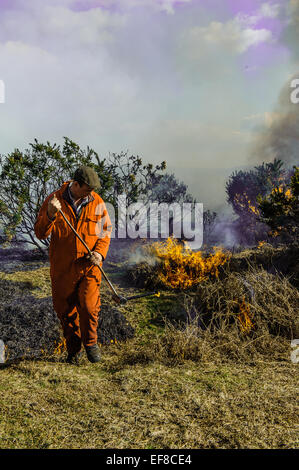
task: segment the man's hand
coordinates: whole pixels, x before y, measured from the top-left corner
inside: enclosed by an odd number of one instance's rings
[[[54,194],[54,196],[49,200],[48,205],[48,217],[51,219],[53,219],[56,215],[59,210],[61,210],[61,204],[57,197],[56,198],[56,194]]]
[[[90,262],[95,265],[100,266],[102,266],[103,258],[101,254],[97,252],[93,251],[91,256],[89,258]]]

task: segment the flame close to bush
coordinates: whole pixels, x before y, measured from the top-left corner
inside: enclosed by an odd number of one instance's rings
[[[251,316],[250,307],[246,302],[244,297],[239,307],[239,311],[238,318],[240,325],[241,331],[244,333],[248,333],[253,327],[253,323],[251,319]]]
[[[66,351],[66,341],[64,338],[55,348],[53,352],[56,355],[60,355],[64,352]]]
[[[183,246],[175,238],[169,238],[164,242],[157,242],[152,244],[150,248],[152,254],[162,261],[162,268],[159,277],[163,284],[168,287],[175,289],[188,289],[194,287],[198,284],[212,277],[218,278],[219,274],[219,267],[224,265],[230,257],[230,254],[224,252],[218,247],[214,247],[214,253],[205,256],[201,251],[193,252],[186,242]]]

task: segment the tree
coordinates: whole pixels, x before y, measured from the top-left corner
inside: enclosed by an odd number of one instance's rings
[[[267,232],[267,228],[261,218],[258,200],[259,197],[265,197],[271,192],[274,187],[287,181],[289,177],[289,172],[283,169],[283,161],[276,159],[270,163],[263,163],[252,170],[248,171],[238,171],[233,173],[226,184],[227,201],[232,207],[238,218],[234,223],[236,231],[240,234],[243,242],[254,243],[258,240],[265,237]]]
[[[299,198],[299,167],[294,167],[294,172],[289,183],[290,184],[282,184],[273,188],[269,196],[265,197],[266,198],[259,197],[258,200],[259,207],[263,221],[271,228],[273,236],[279,236],[282,241],[293,241],[298,240],[299,224],[299,206],[298,202]]]
[[[166,162],[164,161],[159,165],[154,166],[153,164],[144,164],[142,158],[133,155],[129,156],[127,152],[122,152],[119,154],[113,153],[108,156],[106,163],[106,171],[113,181],[110,194],[108,196],[109,202],[116,206],[118,195],[121,194],[125,194],[129,205],[139,200],[143,200],[148,198],[150,189],[159,183],[163,175],[159,172],[166,170]]]
[[[88,147],[84,150],[77,144],[65,136],[63,146],[39,143],[36,138],[23,153],[18,148],[6,156],[0,156],[1,171],[0,176],[0,224],[3,228],[4,237],[6,241],[26,242],[38,248],[42,253],[46,254],[49,244],[49,240],[38,240],[34,233],[34,223],[42,203],[48,195],[59,188],[63,182],[71,179],[76,168],[80,165],[87,165],[93,167],[99,176],[102,186],[99,193],[103,199],[114,206],[117,216],[117,199],[119,194],[126,194],[128,205],[141,199],[147,201],[152,190],[159,185],[167,164],[163,161],[160,165],[144,164],[139,156],[130,156],[126,153],[110,154],[108,159],[100,159],[98,154]]]
[[[211,212],[210,210],[207,210],[203,212],[203,229],[204,241],[205,245],[209,245],[211,242],[212,234],[214,230],[217,223],[217,214],[215,211]]]
[[[240,217],[255,216],[259,215],[258,208],[257,198],[259,195],[264,196],[270,192],[275,186],[284,180],[286,176],[286,172],[282,169],[283,165],[283,161],[275,159],[273,163],[264,163],[258,166],[254,167],[254,170],[246,171],[237,171],[232,174],[226,184],[227,201],[232,207],[235,213]]]
[[[105,170],[105,162],[100,160],[96,152],[88,147],[83,151],[76,143],[65,137],[63,147],[47,142],[46,144],[40,143],[35,138],[34,143],[30,143],[30,148],[22,152],[18,149],[4,157],[0,157],[1,170],[0,177],[0,224],[2,224],[6,241],[13,240],[32,244],[45,254],[50,240],[38,240],[34,234],[34,223],[42,203],[49,194],[60,187],[64,181],[68,181],[78,165],[88,165],[94,167],[102,182],[101,194],[107,195],[114,181]]]
[[[170,204],[174,202],[181,203],[191,203],[195,202],[191,194],[188,193],[188,186],[184,183],[180,181],[176,178],[174,174],[170,174],[166,173],[159,178],[153,185],[148,194],[148,198],[152,201]]]
[[[115,209],[115,227],[117,232],[118,208],[117,199],[120,194],[126,194],[126,202],[128,206],[138,202],[143,204],[141,208],[137,206],[127,217],[126,224],[131,227],[133,231],[136,226],[149,230],[148,220],[149,212],[149,204],[152,202],[171,204],[175,202],[180,204],[184,202],[194,203],[193,197],[189,194],[187,185],[177,179],[174,174],[163,173],[166,169],[166,162],[156,165],[150,164],[144,164],[141,158],[133,155],[129,156],[127,152],[123,152],[119,154],[110,154],[106,163],[108,172],[114,181],[113,190],[108,199]],[[168,223],[172,224],[172,215]]]

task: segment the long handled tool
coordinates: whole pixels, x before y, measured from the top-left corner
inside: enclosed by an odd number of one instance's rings
[[[129,300],[155,295],[157,295],[157,292],[153,292],[145,294],[135,295],[137,296],[131,296],[127,298],[119,295],[110,281],[104,271],[102,267],[98,264],[97,265],[101,272],[104,278],[108,284],[110,288],[113,293],[113,300],[119,304],[125,304]],[[88,252],[89,256],[93,256],[91,251],[85,242],[72,225],[66,217],[62,210],[58,210],[66,222],[73,232],[81,242],[84,246]]]

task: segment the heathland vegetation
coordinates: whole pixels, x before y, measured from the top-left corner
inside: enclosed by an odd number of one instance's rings
[[[6,360],[0,371],[0,448],[298,448],[297,409],[298,365],[290,341],[299,338],[298,313],[299,309],[298,224],[299,168],[285,168],[279,160],[232,174],[226,187],[228,201],[235,214],[226,224],[232,232],[233,246],[223,246],[217,227],[219,216],[211,211],[204,212],[204,246],[199,250],[189,250],[188,241],[171,237],[166,240],[113,240],[104,268],[121,295],[128,296],[152,290],[157,294],[123,305],[114,304],[106,284],[102,284],[102,302],[99,326],[102,361],[94,366],[83,359],[80,367],[65,364],[65,348],[59,324],[52,306],[49,266],[46,256],[48,241],[42,244],[33,236],[33,225],[39,206],[46,195],[68,179],[79,163],[93,165],[101,178],[103,198],[113,204],[119,193],[126,193],[128,201],[194,202],[185,184],[166,172],[165,161],[158,165],[144,164],[140,157],[113,154],[103,160],[91,149],[84,150],[66,138],[63,147],[35,142],[24,153],[17,150],[1,159],[0,182],[0,222],[2,226],[0,253],[0,337],[6,345]],[[24,241],[35,248],[30,251]]]

